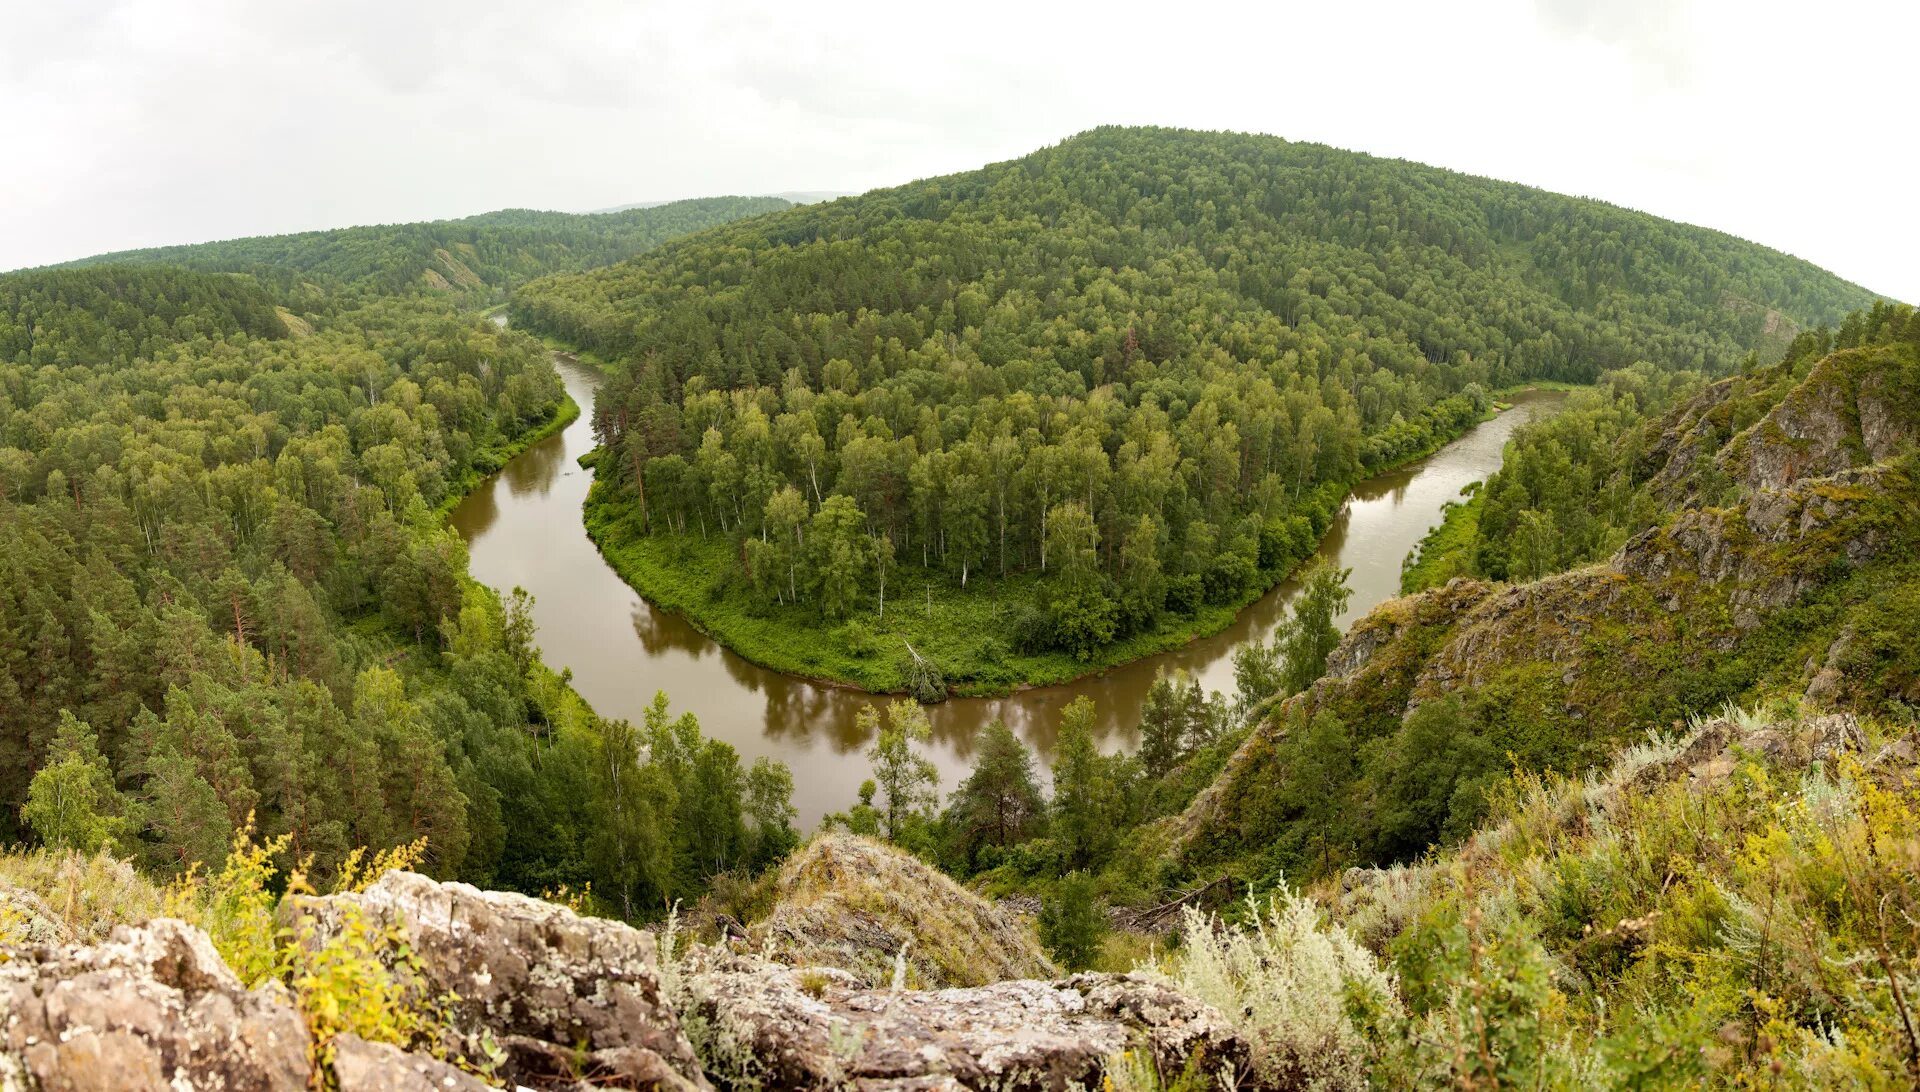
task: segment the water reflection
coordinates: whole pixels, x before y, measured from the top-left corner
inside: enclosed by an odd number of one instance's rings
[[[454,510],[451,522],[468,542],[473,574],[496,588],[524,587],[536,597],[535,617],[544,658],[556,669],[572,668],[574,684],[603,716],[638,719],[657,689],[668,691],[675,709],[695,712],[707,734],[729,741],[748,762],[763,754],[786,762],[795,773],[795,803],[805,824],[850,804],[867,771],[857,713],[884,700],[764,670],[719,647],[683,619],[645,603],[606,566],[585,534],[579,513],[592,477],[575,462],[594,442],[588,413],[559,433],[530,447]],[[950,791],[965,774],[978,731],[995,718],[1003,720],[1046,757],[1051,755],[1061,709],[1079,695],[1091,696],[1100,712],[1097,727],[1106,748],[1137,744],[1137,711],[1152,680],[1163,670],[1184,669],[1211,689],[1232,691],[1231,650],[1248,640],[1268,638],[1298,589],[1289,581],[1245,609],[1222,634],[1072,684],[1027,691],[1004,698],[952,700],[930,710],[934,758]],[[1519,405],[1422,462],[1362,483],[1323,541],[1319,552],[1352,569],[1353,600],[1342,622],[1397,594],[1401,560],[1439,519],[1442,504],[1496,468],[1506,439],[1515,426],[1558,396],[1543,393],[1524,397]],[[598,375],[562,355],[555,359],[570,393],[583,408],[591,407]]]

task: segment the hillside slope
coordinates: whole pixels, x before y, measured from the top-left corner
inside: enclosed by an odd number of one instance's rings
[[[1255,874],[1320,872],[1346,861],[1403,859],[1471,829],[1483,805],[1483,791],[1512,767],[1585,770],[1637,735],[1728,702],[1785,698],[1876,713],[1920,697],[1920,676],[1912,659],[1914,604],[1920,598],[1915,445],[1920,436],[1920,327],[1902,310],[1871,343],[1723,380],[1653,424],[1633,472],[1671,511],[1604,562],[1524,584],[1506,585],[1466,579],[1383,605],[1354,625],[1330,659],[1326,678],[1279,706],[1177,824],[1189,861],[1238,860]]]
[[[1433,448],[1479,418],[1490,391],[1527,379],[1586,380],[1632,362],[1725,374],[1756,349],[1772,356],[1802,325],[1834,321],[1873,296],[1805,263],[1742,241],[1594,202],[1275,138],[1160,130],[1101,129],[1011,162],[716,228],[620,266],[526,284],[512,299],[514,321],[621,362],[597,399],[597,432],[616,457],[600,461],[589,521],[604,549],[646,595],[685,611],[737,651],[778,668],[905,690],[926,662],[971,690],[1057,680],[1188,640],[1217,626],[1302,560],[1354,479]],[[925,589],[922,611],[885,611],[887,582]]]
[[[588,269],[629,259],[667,240],[741,217],[788,208],[789,202],[776,198],[720,197],[679,201],[597,215],[511,209],[451,220],[355,227],[114,252],[70,264],[157,263],[198,270],[252,273],[266,283],[289,289],[306,280],[333,287],[383,295],[428,290],[458,293],[499,291],[538,276]]]
[[[40,270],[0,275],[0,363],[108,366],[122,364],[196,338],[217,340],[230,337],[285,338],[289,331],[270,298],[252,279],[161,267],[128,265],[79,270]]]

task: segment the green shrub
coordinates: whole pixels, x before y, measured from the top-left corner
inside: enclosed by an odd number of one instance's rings
[[[1156,969],[1175,985],[1229,1015],[1252,1044],[1254,1075],[1260,1087],[1366,1089],[1370,1070],[1382,1047],[1396,1036],[1404,1017],[1391,975],[1340,927],[1324,924],[1313,902],[1282,887],[1264,901],[1248,898],[1245,925],[1233,928],[1191,907],[1182,911],[1182,945],[1166,968]]]
[[[1100,956],[1107,925],[1096,903],[1092,876],[1076,871],[1061,879],[1050,898],[1044,900],[1037,925],[1041,940],[1055,961],[1068,970],[1079,971],[1091,968]]]

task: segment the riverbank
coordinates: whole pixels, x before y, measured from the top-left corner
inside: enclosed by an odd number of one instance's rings
[[[1400,592],[1407,595],[1444,584],[1454,576],[1467,575],[1470,559],[1468,555],[1477,534],[1480,513],[1483,506],[1481,486],[1485,483],[1476,482],[1469,486],[1461,499],[1447,502],[1442,521],[1417,546],[1403,569]]]
[[[1351,482],[1325,485],[1302,501],[1294,514],[1305,518],[1305,542],[1261,571],[1261,578],[1229,601],[1202,605],[1191,614],[1169,615],[1156,626],[1103,647],[1087,660],[1063,651],[1026,652],[1015,646],[1014,632],[1041,587],[1038,574],[977,575],[963,591],[948,573],[902,562],[890,573],[884,613],[876,596],[850,621],[830,625],[806,608],[772,606],[755,600],[739,575],[738,545],[729,537],[662,536],[642,534],[636,506],[595,483],[582,506],[588,536],[614,573],[652,604],[680,616],[701,633],[758,666],[816,682],[876,693],[905,692],[912,649],[938,666],[955,696],[992,697],[1099,676],[1140,659],[1172,652],[1227,630],[1241,613],[1285,583],[1318,554],[1322,539],[1354,488],[1425,460],[1497,414],[1491,413]],[[1501,393],[1518,397],[1543,387],[1528,384]]]
[[[755,607],[738,575],[737,545],[729,537],[655,536],[639,532],[636,506],[597,482],[589,491],[583,510],[587,533],[609,566],[649,603],[682,616],[699,631],[755,665],[816,682],[884,694],[905,692],[911,647],[939,667],[954,696],[999,697],[1025,689],[1068,683],[1220,633],[1247,607],[1273,590],[1313,556],[1311,551],[1270,572],[1271,578],[1230,601],[1212,604],[1106,646],[1086,661],[1064,651],[1021,652],[1010,641],[1016,614],[1032,601],[1040,584],[1039,574],[1021,573],[1002,578],[978,576],[963,590],[945,572],[900,562],[890,575],[884,613],[876,597],[851,620],[830,625],[806,608]],[[1314,543],[1325,530],[1323,520],[1311,533]]]
[[[1444,504],[1442,521],[1425,536],[1409,555],[1403,566],[1400,588],[1401,595],[1408,595],[1444,584],[1455,576],[1470,575],[1473,548],[1484,503],[1483,482],[1473,482],[1458,497]],[[1593,385],[1546,380],[1501,389],[1493,395],[1496,405],[1504,408],[1511,399],[1535,392],[1575,393],[1594,389]]]
[[[563,392],[562,399],[544,422],[490,448],[476,454],[458,480],[454,482],[434,513],[436,519],[444,520],[477,488],[514,458],[542,440],[555,436],[580,417],[581,407],[570,395]]]

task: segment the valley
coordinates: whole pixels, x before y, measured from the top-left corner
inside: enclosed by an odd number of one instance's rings
[[[1802,260],[1721,232],[1512,183],[1261,134],[1103,126],[1000,162],[847,196],[718,197],[581,214],[524,210],[124,251],[0,275],[0,838],[0,1084],[24,1089],[559,1090],[1102,1089],[1112,1092],[1406,1088],[1896,1088],[1920,1079],[1920,520],[1920,313]]]
[[[803,827],[852,801],[867,772],[861,753],[872,741],[856,722],[857,710],[883,706],[885,699],[759,666],[714,641],[683,617],[636,594],[606,563],[581,524],[580,512],[593,476],[577,460],[595,447],[590,420],[584,416],[558,435],[539,441],[481,484],[452,512],[451,522],[468,544],[470,572],[503,595],[518,586],[532,593],[541,657],[555,670],[569,670],[573,686],[601,716],[638,720],[659,690],[749,761],[766,756],[795,771],[795,802]],[[989,698],[952,698],[929,709],[933,756],[946,786],[956,785],[970,767],[980,730],[997,719],[1011,727],[1045,759],[1050,758],[1061,711],[1076,698],[1090,698],[1099,712],[1097,733],[1108,750],[1137,747],[1140,708],[1156,676],[1183,671],[1211,691],[1233,693],[1232,651],[1250,641],[1264,641],[1287,611],[1298,585],[1288,580],[1240,611],[1218,633],[1070,682]],[[1353,601],[1339,618],[1343,624],[1398,594],[1401,560],[1440,518],[1442,504],[1498,467],[1501,449],[1515,428],[1563,398],[1559,392],[1522,392],[1513,406],[1433,454],[1356,485],[1315,554],[1352,572]],[[592,407],[602,379],[598,370],[557,353],[554,361],[574,402]],[[913,611],[911,598],[892,609]]]

